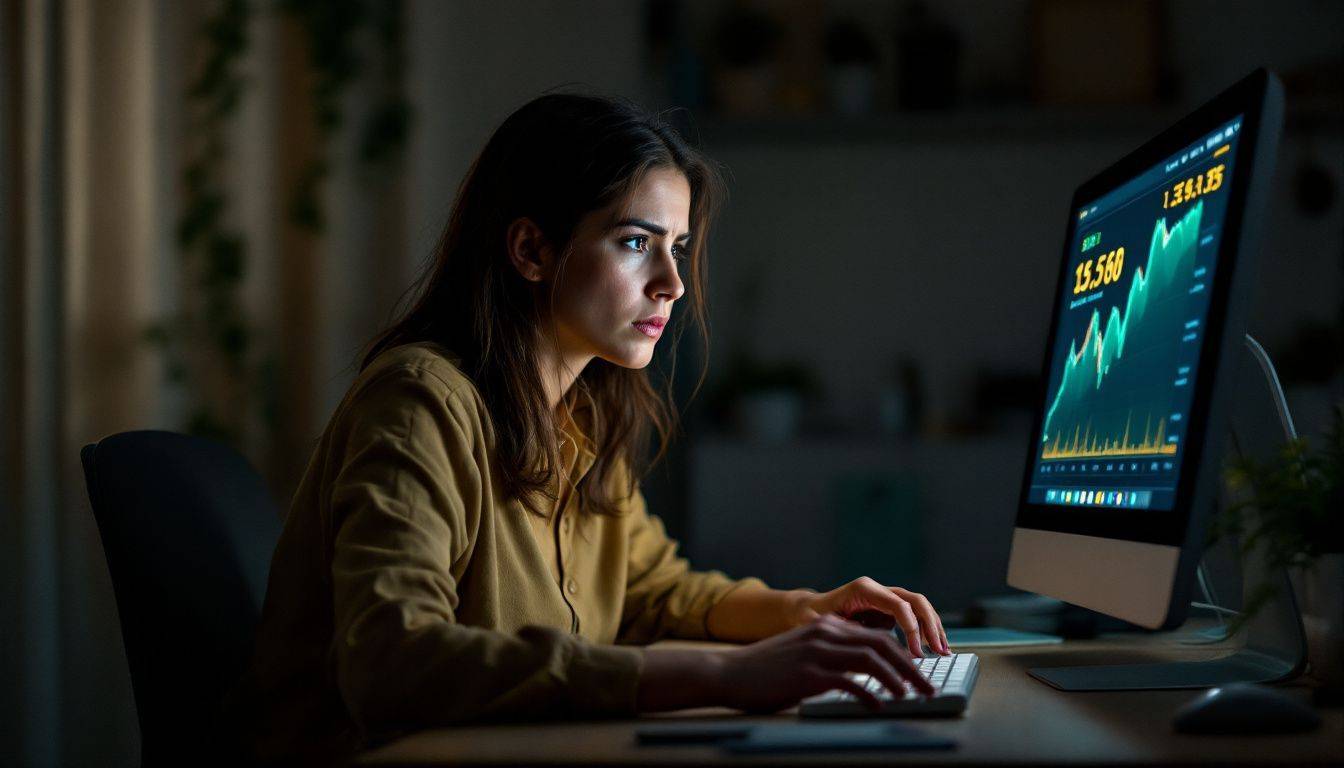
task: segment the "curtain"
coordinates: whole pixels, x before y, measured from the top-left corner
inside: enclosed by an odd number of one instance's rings
[[[0,441],[0,680],[0,765],[136,765],[139,760],[138,728],[112,588],[79,463],[80,447],[121,430],[183,428],[186,394],[165,383],[163,357],[145,338],[146,327],[176,310],[192,289],[177,248],[176,227],[182,204],[182,166],[193,131],[184,92],[201,58],[202,22],[220,4],[163,0],[0,0]],[[399,166],[374,176],[354,168],[358,137],[343,129],[328,144],[333,170],[322,193],[329,225],[321,234],[300,230],[286,220],[287,195],[317,142],[308,97],[311,85],[302,30],[256,2],[242,64],[248,87],[229,127],[229,221],[248,238],[248,271],[240,299],[253,331],[276,361],[278,423],[245,438],[240,447],[270,481],[283,507],[331,407],[352,378],[354,353],[386,316],[411,270],[408,264]],[[377,95],[354,88],[345,102],[354,111]]]

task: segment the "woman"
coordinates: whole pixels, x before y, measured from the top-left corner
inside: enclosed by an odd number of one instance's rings
[[[692,283],[688,314],[704,329],[703,289],[708,228],[723,188],[715,169],[660,120],[622,102],[574,95],[547,95],[523,106],[500,126],[469,171],[414,306],[370,345],[362,370],[325,430],[295,497],[274,557],[254,667],[235,705],[251,714],[259,754],[277,760],[330,758],[408,729],[485,719],[615,716],[706,705],[770,712],[831,688],[846,688],[873,707],[878,700],[845,677],[847,671],[872,673],[890,688],[928,688],[890,633],[838,617],[883,613],[936,652],[949,652],[938,615],[921,595],[862,579],[828,593],[771,590],[758,580],[691,571],[639,494],[640,458],[652,428],[665,451],[674,415],[643,372],[671,319],[672,309]],[[642,649],[664,636],[751,643],[724,650]]]

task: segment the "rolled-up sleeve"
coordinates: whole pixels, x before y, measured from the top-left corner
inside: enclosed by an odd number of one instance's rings
[[[366,385],[342,415],[343,450],[332,488],[332,566],[335,669],[339,691],[354,720],[366,733],[474,720],[627,715],[634,713],[642,654],[638,649],[593,644],[551,627],[533,626],[509,633],[458,624],[454,615],[459,601],[453,563],[466,555],[472,522],[482,513],[485,473],[457,394],[432,373],[414,369],[393,370]]]
[[[643,494],[637,486],[630,502],[628,575],[618,643],[646,644],[667,637],[686,639],[713,640],[707,624],[709,611],[731,591],[745,587],[766,587],[764,582],[756,578],[732,579],[718,570],[696,571],[691,569],[687,560],[678,554],[678,542],[668,537],[661,519],[648,513]]]

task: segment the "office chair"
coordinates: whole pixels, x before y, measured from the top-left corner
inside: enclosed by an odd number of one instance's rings
[[[223,696],[247,667],[265,593],[270,558],[281,530],[280,514],[258,475],[239,454],[213,441],[160,430],[118,433],[83,448],[81,455],[91,506],[98,525],[115,593],[141,730],[141,766],[237,763],[235,740],[220,716]]]

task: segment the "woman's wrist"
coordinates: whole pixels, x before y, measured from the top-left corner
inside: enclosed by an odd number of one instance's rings
[[[725,705],[728,697],[724,677],[726,666],[725,651],[704,649],[645,648],[637,692],[637,710],[642,713],[666,711],[696,707]]]
[[[819,593],[815,590],[808,588],[800,588],[784,592],[784,618],[785,630],[808,623],[816,617],[816,611],[811,608],[812,601]]]

